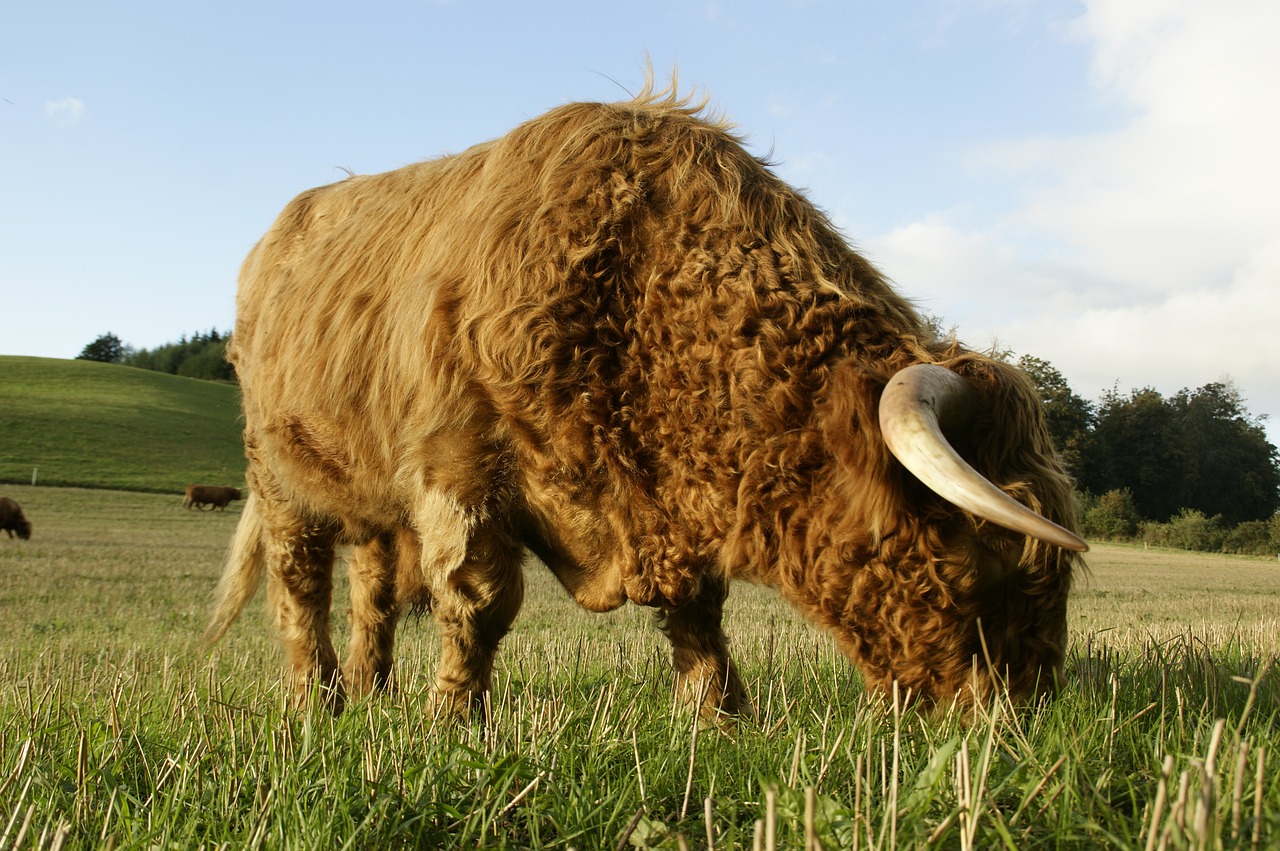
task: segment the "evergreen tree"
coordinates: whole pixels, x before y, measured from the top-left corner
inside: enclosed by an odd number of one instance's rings
[[[86,345],[76,357],[78,359],[110,363],[121,363],[128,353],[128,349],[116,334],[109,332],[100,336],[90,343]]]
[[[227,361],[227,345],[230,341],[230,334],[220,333],[215,327],[206,334],[199,330],[188,339],[186,333],[175,343],[166,343],[153,349],[139,349],[126,355],[123,362],[141,369],[214,381],[236,381],[236,372]]]
[[[178,342],[165,344],[151,350],[143,349],[132,353],[123,361],[129,365],[171,374],[208,380],[235,381],[234,370],[225,358],[225,350],[230,338],[229,334],[221,333],[215,328],[206,333],[198,332],[189,337],[183,335]]]

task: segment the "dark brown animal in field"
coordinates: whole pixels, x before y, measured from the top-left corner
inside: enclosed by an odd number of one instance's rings
[[[209,506],[210,510],[217,509],[224,510],[230,502],[242,499],[241,489],[225,486],[192,485],[186,487],[183,502],[183,506],[188,509],[203,510],[204,506]]]
[[[680,682],[708,714],[739,711],[745,697],[721,628],[722,608],[733,578],[769,584],[831,634],[873,688],[899,687],[924,702],[974,699],[1004,687],[1020,698],[1053,689],[1064,659],[1068,589],[1084,543],[1075,535],[1071,486],[1052,450],[1034,385],[1015,367],[934,339],[913,309],[801,194],[781,182],[722,126],[672,96],[645,94],[628,104],[568,104],[459,154],[308,191],[291,202],[242,267],[231,353],[243,394],[250,492],[222,581],[208,640],[221,638],[266,569],[293,678],[301,687],[320,682],[340,709],[344,686],[329,627],[332,564],[338,543],[356,544],[347,689],[358,693],[386,678],[394,629],[396,563],[408,554],[418,562],[444,642],[435,685],[445,707],[461,710],[484,698],[497,648],[522,604],[525,548],[547,564],[579,605],[601,612],[630,601],[658,610]]]
[[[10,497],[0,497],[0,530],[8,532],[8,536],[11,540],[16,533],[17,537],[26,540],[30,539],[32,526],[25,517],[20,505]]]

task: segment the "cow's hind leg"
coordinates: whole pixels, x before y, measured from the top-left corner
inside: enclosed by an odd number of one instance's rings
[[[350,697],[361,697],[389,685],[393,662],[394,640],[399,611],[395,590],[397,555],[396,539],[392,533],[384,533],[354,548],[349,565],[350,603],[350,634],[347,657],[343,670],[343,681]]]
[[[523,602],[522,548],[501,531],[493,528],[481,528],[468,540],[465,561],[432,587],[432,607],[441,633],[442,651],[436,677],[436,688],[441,708],[450,714],[464,714],[482,707],[490,686],[494,660],[500,642],[509,629]]]
[[[313,690],[318,688],[323,702],[336,713],[341,712],[344,700],[338,662],[331,638],[330,613],[336,525],[305,520],[289,514],[288,510],[276,505],[268,514],[269,546],[268,573],[277,623],[291,678],[300,706],[307,703]]]
[[[741,714],[748,706],[745,690],[729,654],[726,637],[721,627],[724,603],[728,594],[728,584],[708,576],[695,597],[681,605],[663,608],[660,625],[671,644],[673,666],[677,675],[677,690],[707,718]]]

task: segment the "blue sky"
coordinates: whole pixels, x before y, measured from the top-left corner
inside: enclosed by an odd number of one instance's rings
[[[1167,393],[1231,376],[1255,414],[1267,414],[1273,443],[1280,438],[1280,53],[1280,5],[1272,0],[1092,0],[925,0],[921,2],[544,2],[64,2],[49,0],[6,9],[0,52],[0,353],[69,358],[106,330],[136,347],[152,347],[198,330],[232,327],[236,273],[244,255],[287,201],[305,188],[462,149],[568,100],[621,100],[641,86],[649,60],[662,79],[677,67],[682,91],[700,90],[791,183],[802,187],[907,294],[978,348],[996,344],[1051,360],[1084,397],[1149,385]]]

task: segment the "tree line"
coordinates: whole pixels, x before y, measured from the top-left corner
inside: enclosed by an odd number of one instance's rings
[[[1228,380],[1179,391],[1168,398],[1149,386],[1124,393],[1113,387],[1094,404],[1079,396],[1050,362],[1025,354],[1016,362],[1031,377],[1041,397],[1052,439],[1077,486],[1085,535],[1096,539],[1129,540],[1194,549],[1257,553],[1280,553],[1280,455],[1267,438],[1260,419],[1250,413],[1239,390]],[[235,382],[235,374],[224,353],[231,334],[214,329],[150,349],[134,349],[109,332],[86,346],[78,358],[116,363],[201,379]]]
[[[197,332],[188,338],[184,335],[177,342],[167,343],[152,349],[136,349],[124,343],[118,336],[109,332],[100,336],[83,348],[77,359],[114,363],[199,379],[232,382],[236,380],[234,369],[225,357],[226,346],[230,339],[230,332],[220,332],[215,328],[207,332]]]
[[[1268,440],[1260,418],[1251,415],[1239,390],[1228,380],[1209,383],[1197,389],[1184,388],[1168,398],[1149,386],[1123,393],[1113,387],[1094,404],[1074,393],[1059,371],[1042,359],[1024,355],[1018,362],[1036,384],[1043,402],[1050,432],[1079,491],[1085,535],[1096,539],[1141,540],[1149,544],[1203,550],[1259,554],[1280,552],[1280,453]]]

